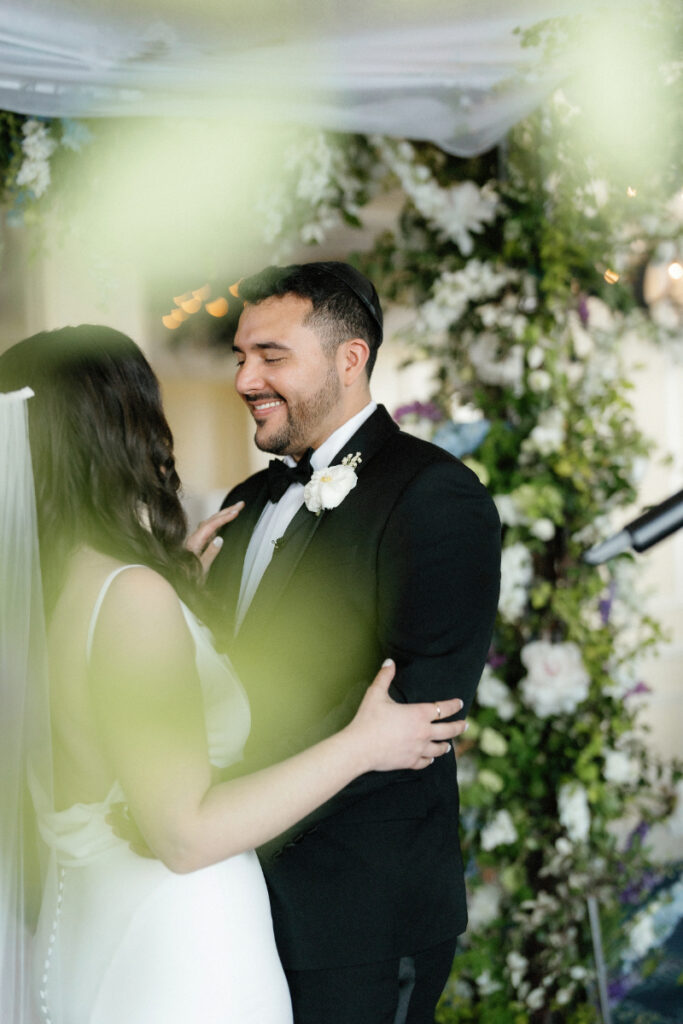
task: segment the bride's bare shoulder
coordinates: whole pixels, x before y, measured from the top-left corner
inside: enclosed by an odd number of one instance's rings
[[[146,566],[128,564],[89,549],[83,549],[76,553],[71,563],[63,595],[67,605],[73,601],[81,603],[84,611],[88,610],[88,619],[95,612],[96,620],[93,629],[96,645],[107,637],[113,638],[112,642],[116,643],[116,637],[132,638],[153,631],[154,635],[183,634],[184,621],[178,596],[171,583],[156,571]]]
[[[117,575],[110,584],[102,601],[91,635],[91,668],[101,671],[115,666],[121,670],[120,679],[128,675],[132,678],[131,668],[146,675],[148,680],[152,670],[165,674],[194,661],[194,648],[177,593],[168,581],[152,569],[141,566],[131,566]]]

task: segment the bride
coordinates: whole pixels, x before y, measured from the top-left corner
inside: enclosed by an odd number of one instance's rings
[[[240,512],[236,505],[203,524],[187,550],[170,432],[161,407],[158,384],[146,359],[130,339],[105,327],[85,326],[39,334],[14,346],[0,358],[0,389],[8,393],[30,387],[29,426],[47,639],[52,770],[37,771],[39,750],[28,767],[38,829],[50,856],[33,943],[34,992],[39,1020],[55,1024],[286,1024],[292,1020],[289,995],[274,943],[267,892],[254,849],[283,832],[364,772],[423,767],[452,748],[449,741],[463,730],[464,723],[433,722],[434,705],[397,705],[387,696],[394,665],[384,663],[348,727],[294,757],[246,777],[225,780],[227,768],[239,761],[250,727],[249,699],[203,623],[201,576],[217,549],[211,542],[217,531]],[[140,857],[105,822],[113,803],[125,802],[156,859]],[[460,710],[459,700],[439,702],[444,719]],[[26,1007],[17,1020],[33,1020]]]

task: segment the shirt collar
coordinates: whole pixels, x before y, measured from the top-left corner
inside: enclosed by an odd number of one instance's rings
[[[311,457],[311,465],[314,471],[328,466],[336,455],[377,408],[377,403],[371,400],[367,405],[333,432],[313,453]],[[291,466],[295,465],[295,460],[290,456],[286,456],[285,461]]]

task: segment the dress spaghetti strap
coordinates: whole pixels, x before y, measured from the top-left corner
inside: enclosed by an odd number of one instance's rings
[[[109,574],[104,581],[96,599],[91,616],[89,624],[86,646],[86,660],[89,665],[90,661],[95,630],[100,611],[104,600],[111,584],[118,575],[124,571],[131,568],[145,568],[140,564],[131,564],[119,567]]]

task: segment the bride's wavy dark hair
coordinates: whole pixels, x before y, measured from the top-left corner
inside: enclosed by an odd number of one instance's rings
[[[163,412],[158,380],[138,346],[124,334],[103,326],[83,325],[40,333],[14,345],[0,357],[0,389],[7,391],[29,386],[36,395],[29,402],[29,434],[34,473],[45,606],[49,617],[63,583],[68,559],[81,542],[123,561],[147,564],[168,579],[184,599],[196,607],[200,600],[197,586],[202,572],[198,559],[183,547],[188,524],[178,496],[180,482],[175,466],[172,434]]]

